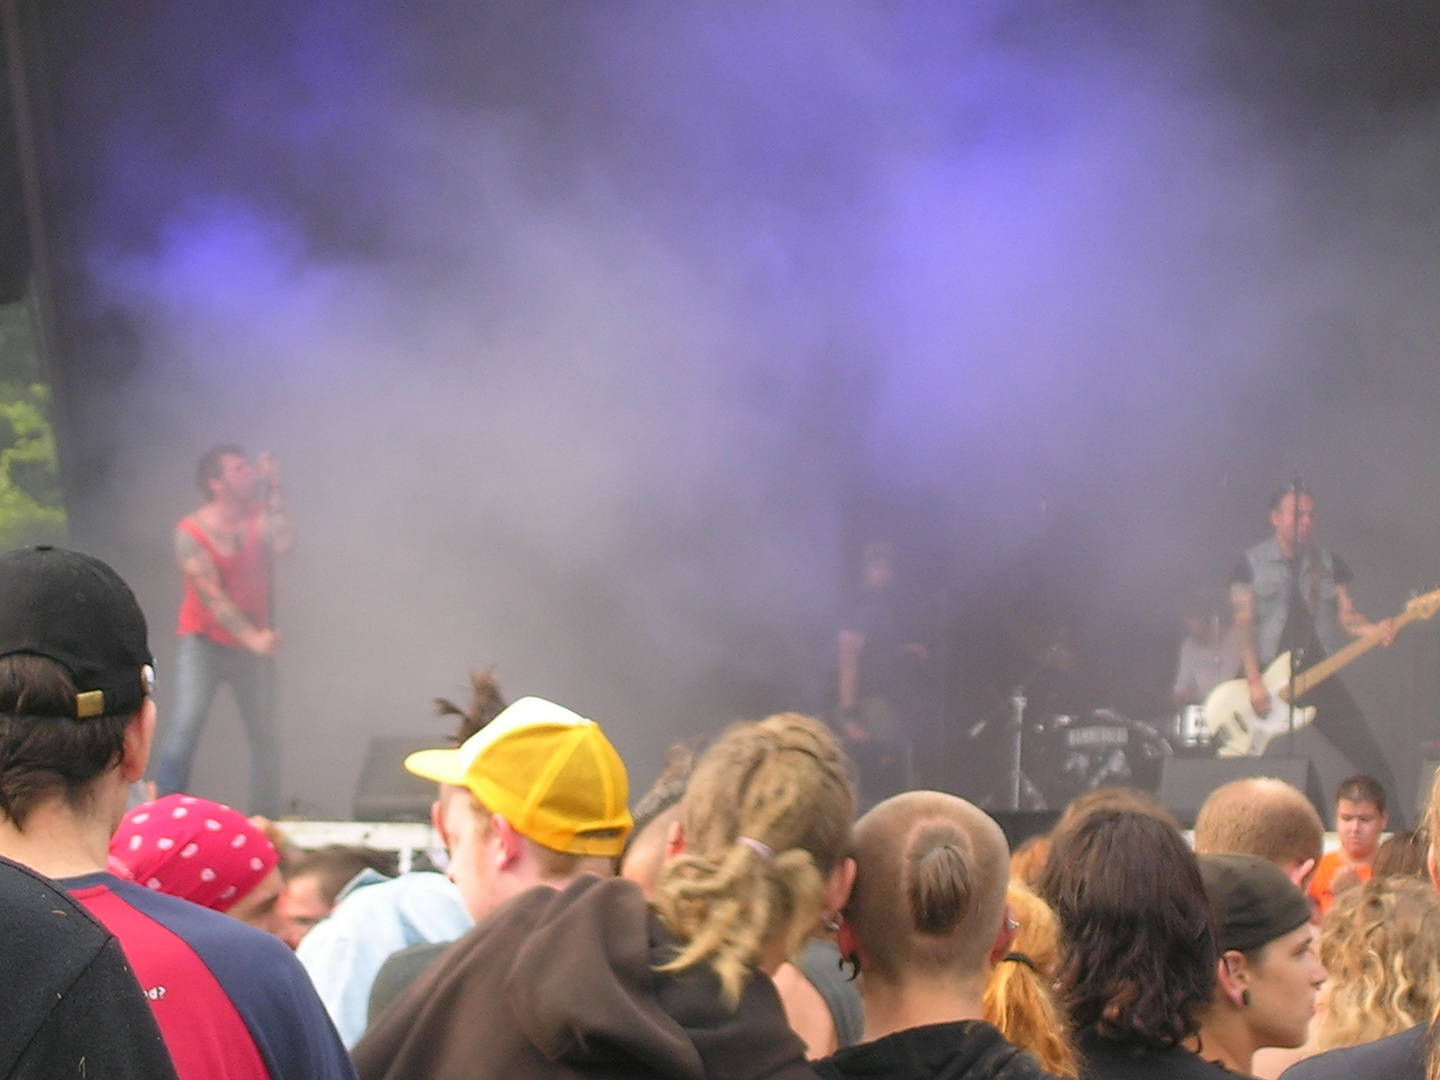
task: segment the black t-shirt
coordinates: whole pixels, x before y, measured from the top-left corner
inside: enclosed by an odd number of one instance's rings
[[[1425,1059],[1426,1024],[1422,1023],[1401,1033],[1357,1046],[1335,1049],[1298,1062],[1283,1073],[1280,1080],[1423,1080],[1426,1074]]]
[[[175,1073],[151,1009],[115,937],[61,888],[25,867],[0,858],[0,978],[0,1076],[9,1080],[36,1080],[90,1075],[133,1080],[174,1080]]]
[[[1235,1080],[1236,1074],[1181,1047],[1163,1051],[1152,1051],[1136,1054],[1132,1048],[1115,1041],[1092,1034],[1081,1038],[1079,1048],[1082,1060],[1080,1072],[1081,1080]]]
[[[901,673],[900,650],[903,643],[898,599],[892,586],[881,590],[859,588],[850,596],[840,623],[840,630],[862,634],[865,638],[865,646],[860,658],[859,675],[859,693],[863,696],[875,695],[886,696],[893,692]]]
[[[1035,1056],[1009,1043],[995,1027],[979,1019],[921,1026],[896,1032],[875,1040],[845,1049],[814,1063],[815,1072],[824,1080],[1056,1080],[1051,1074],[1044,1072]]]

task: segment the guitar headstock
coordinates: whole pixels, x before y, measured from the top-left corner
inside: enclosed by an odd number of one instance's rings
[[[1440,587],[1421,595],[1416,596],[1407,602],[1404,610],[1412,619],[1427,620],[1434,616],[1440,609]]]

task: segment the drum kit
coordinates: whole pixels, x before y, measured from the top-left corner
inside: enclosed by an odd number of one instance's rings
[[[1008,809],[1057,809],[1087,791],[1110,786],[1132,786],[1153,794],[1158,791],[1164,759],[1174,756],[1195,757],[1215,756],[1201,706],[1187,706],[1169,720],[1152,723],[1131,720],[1110,709],[1097,709],[1076,715],[1054,715],[1035,721],[1022,721],[1019,776],[1012,776],[1011,797],[1006,800]]]

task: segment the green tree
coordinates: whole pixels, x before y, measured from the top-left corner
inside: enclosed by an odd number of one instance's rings
[[[60,543],[66,539],[66,520],[52,424],[50,418],[50,388],[40,378],[41,365],[30,305],[24,302],[0,306],[0,549],[35,543]]]

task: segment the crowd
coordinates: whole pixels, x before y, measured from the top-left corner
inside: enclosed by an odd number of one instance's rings
[[[999,824],[967,801],[938,791],[907,791],[857,816],[854,770],[835,732],[792,712],[730,725],[695,756],[678,748],[654,788],[632,804],[626,766],[597,723],[537,696],[507,702],[488,673],[476,676],[470,705],[439,704],[459,719],[453,745],[411,755],[405,768],[437,784],[431,818],[448,855],[448,872],[396,869],[365,850],[289,851],[282,835],[224,806],[179,792],[126,809],[130,787],[145,774],[156,719],[146,624],[131,591],[110,567],[89,557],[47,547],[0,555],[0,969],[0,1077],[361,1078],[833,1078],[993,1080],[1267,1077],[1440,1079],[1440,1053],[1428,1036],[1440,1006],[1440,894],[1427,837],[1440,823],[1435,796],[1423,830],[1382,841],[1386,791],[1363,775],[1340,785],[1336,805],[1340,849],[1327,857],[1320,815],[1301,793],[1274,779],[1239,780],[1211,794],[1190,841],[1154,799],[1126,788],[1091,791],[1068,807],[1051,833],[1012,855]]]

